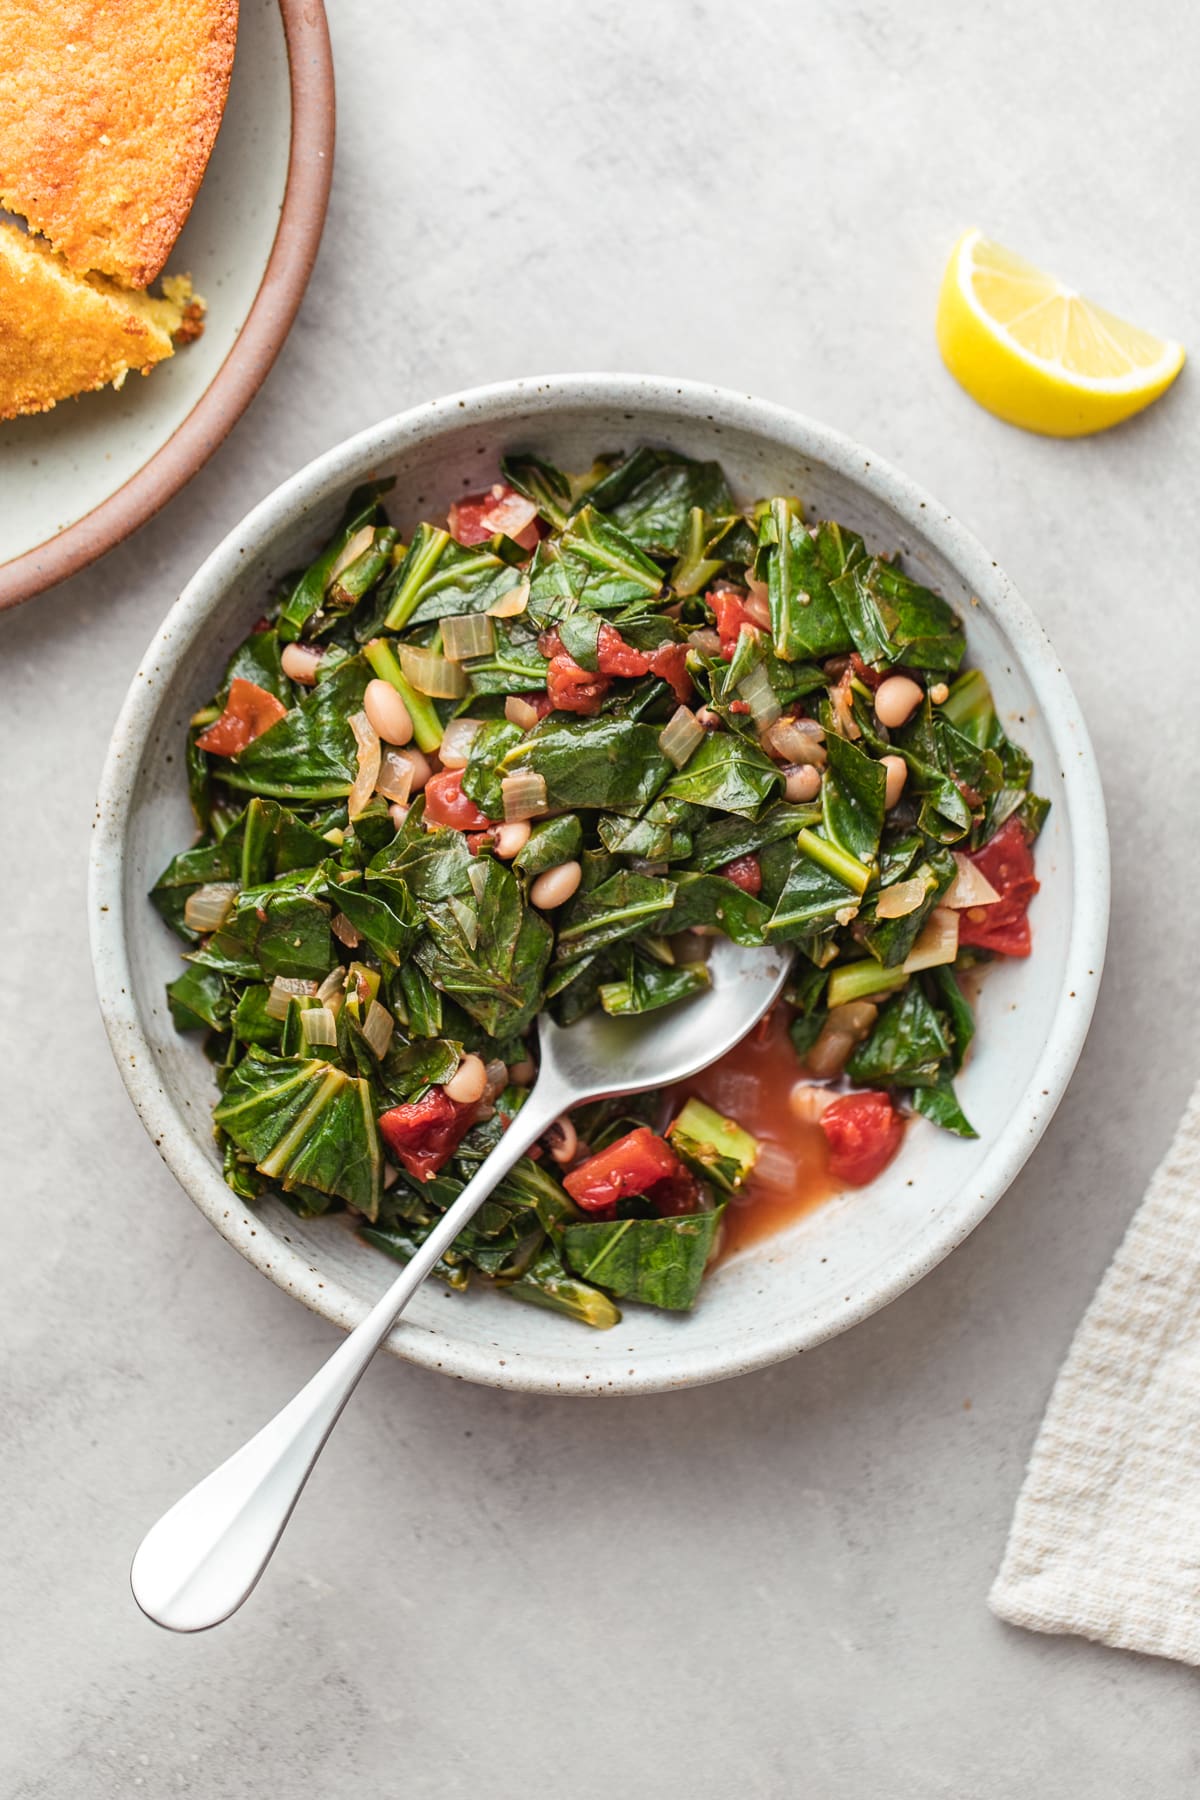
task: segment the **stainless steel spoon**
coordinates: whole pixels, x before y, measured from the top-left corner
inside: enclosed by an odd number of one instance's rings
[[[132,1563],[131,1582],[136,1601],[151,1620],[179,1632],[201,1631],[224,1621],[247,1599],[266,1567],[322,1448],[363,1373],[420,1283],[507,1172],[563,1112],[590,1100],[643,1091],[681,1080],[709,1065],[743,1038],[781,994],[791,960],[788,950],[741,949],[726,939],[717,939],[710,962],[712,986],[700,995],[641,1019],[615,1019],[597,1011],[566,1030],[540,1019],[540,1068],[536,1084],[499,1143],[389,1289],[304,1388],[245,1445],[173,1506],[146,1535]]]

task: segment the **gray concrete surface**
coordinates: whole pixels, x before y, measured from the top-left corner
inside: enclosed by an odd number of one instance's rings
[[[958,230],[976,221],[1143,322],[1200,345],[1192,75],[1200,25],[1173,4],[990,5],[610,4],[606,8],[335,1],[341,133],[330,223],[301,319],[261,395],[220,453],[167,512],[93,570],[0,621],[0,781],[5,857],[2,1143],[0,1793],[15,1800],[102,1800],[125,1795],[518,1800],[518,1796],[972,1800],[1185,1800],[1200,1780],[1200,1698],[1190,1670],[1002,1627],[984,1607],[1034,1430],[1072,1331],[1172,1130],[1196,1070],[1195,753],[1197,410],[1191,374],[1152,413],[1095,442],[1039,442],[983,416],[943,374],[931,340],[935,286]],[[473,1390],[390,1362],[373,1369],[325,1458],[266,1583],[242,1615],[203,1640],[174,1640],[141,1620],[127,1594],[126,1563],[145,1524],[294,1388],[335,1336],[244,1265],[195,1214],[144,1138],[111,1064],[91,996],[83,896],[90,808],[110,725],[141,648],[188,573],[243,510],[307,457],[388,410],[491,376],[594,367],[676,372],[755,391],[833,422],[905,467],[977,531],[1043,614],[1091,718],[1112,809],[1115,891],[1109,971],[1092,1035],[1067,1101],[1019,1183],[966,1245],[916,1290],[843,1340],[752,1379],[679,1396],[589,1406]]]

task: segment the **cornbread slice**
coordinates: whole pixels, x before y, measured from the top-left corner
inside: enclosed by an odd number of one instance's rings
[[[167,278],[168,298],[157,299],[140,292],[125,291],[103,276],[79,277],[45,244],[8,223],[0,226],[0,420],[47,410],[62,399],[112,383],[119,387],[130,368],[144,372],[174,353],[175,342],[197,335],[202,304],[192,299],[190,284],[185,277]]]
[[[184,223],[207,165],[225,105],[237,33],[239,0],[0,0],[0,206],[24,218],[54,245],[74,271],[101,271],[132,287],[146,287],[159,273]]]

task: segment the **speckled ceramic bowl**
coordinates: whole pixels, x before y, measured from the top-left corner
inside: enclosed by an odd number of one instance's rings
[[[914,1120],[901,1155],[871,1188],[837,1198],[715,1270],[693,1314],[677,1318],[630,1305],[620,1326],[604,1334],[487,1292],[456,1296],[428,1282],[389,1340],[395,1354],[460,1377],[517,1389],[578,1394],[642,1393],[720,1379],[779,1360],[845,1329],[901,1293],[952,1250],[994,1205],[1029,1156],[1063,1094],[1088,1028],[1101,972],[1108,911],[1108,856],[1102,793],[1085,725],[1050,643],[1024,602],[974,538],[904,477],[828,428],[746,396],[665,379],[591,375],[512,381],[432,402],[388,420],[330,451],[277,489],[215,550],[175,604],[137,673],[115,729],[96,819],[90,902],[93,954],[102,1009],[117,1063],[147,1130],[177,1179],[218,1230],[271,1279],[338,1325],[354,1325],[394,1275],[394,1264],[356,1239],[345,1218],[299,1222],[279,1201],[248,1208],[223,1185],[210,1132],[212,1075],[196,1040],[174,1034],[162,990],[178,969],[178,946],[145,899],[155,875],[191,834],[181,755],[188,715],[213,692],[222,668],[285,570],[303,562],[330,532],[348,489],[370,475],[395,476],[389,507],[400,524],[443,511],[455,495],[493,480],[502,451],[536,447],[565,468],[587,466],[596,451],[652,443],[719,460],[743,497],[795,491],[813,512],[851,524],[967,612],[970,656],[989,672],[1001,715],[1035,757],[1037,787],[1054,805],[1039,845],[1034,957],[994,968],[983,985],[977,1047],[960,1081],[964,1105],[981,1135],[967,1144]]]

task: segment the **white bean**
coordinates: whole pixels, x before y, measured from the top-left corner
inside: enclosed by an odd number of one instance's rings
[[[487,1086],[487,1075],[486,1066],[480,1057],[472,1053],[464,1055],[453,1077],[444,1084],[444,1092],[448,1098],[460,1104],[473,1104],[482,1098]]]
[[[923,691],[919,684],[907,676],[897,675],[886,678],[875,692],[875,712],[880,723],[889,729],[899,728],[907,721],[923,698]]]
[[[523,849],[531,834],[531,823],[527,820],[504,822],[496,831],[492,847],[502,860],[511,860]]]
[[[789,1093],[789,1108],[795,1118],[804,1123],[815,1124],[836,1096],[827,1089],[800,1081],[794,1084]]]
[[[303,685],[314,685],[323,653],[315,648],[290,642],[283,649],[280,657],[282,672],[292,680]]]
[[[368,720],[383,741],[398,746],[408,745],[413,737],[413,723],[407,707],[400,693],[386,680],[375,678],[367,684],[363,698],[363,708]]]
[[[568,1116],[564,1115],[556,1119],[546,1134],[550,1145],[550,1153],[555,1162],[564,1166],[573,1161],[578,1151],[578,1139],[576,1130]]]
[[[821,771],[813,765],[793,765],[783,771],[785,776],[785,797],[789,803],[801,803],[813,801],[820,791],[822,779]]]
[[[420,750],[409,747],[402,753],[412,767],[412,780],[410,792],[414,795],[425,787],[433,772],[432,765],[429,760]]]
[[[538,723],[539,717],[537,709],[528,701],[518,696],[509,696],[505,702],[504,714],[508,721],[517,725],[523,730],[528,730]]]
[[[580,884],[582,873],[579,861],[571,860],[558,865],[542,873],[532,884],[529,896],[533,906],[543,910],[552,910],[562,905],[573,896]]]
[[[406,804],[392,803],[389,807],[389,813],[393,823],[398,831],[408,819],[409,808]]]
[[[749,593],[742,603],[743,610],[753,623],[766,630],[770,630],[771,622],[769,606],[766,599],[755,593]]]
[[[893,754],[887,754],[880,760],[886,772],[885,806],[889,811],[897,805],[903,793],[907,779],[907,766],[903,757]]]
[[[536,1076],[536,1066],[531,1058],[526,1057],[509,1065],[508,1070],[509,1081],[515,1086],[524,1087],[531,1086]]]

